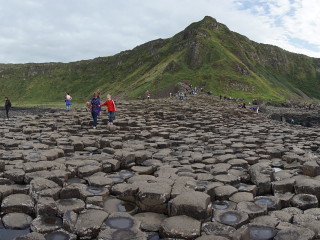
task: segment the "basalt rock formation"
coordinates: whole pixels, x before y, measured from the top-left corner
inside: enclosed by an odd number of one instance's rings
[[[0,230],[1,236],[9,236],[8,239],[85,239],[114,240],[195,239],[200,240],[217,239],[221,240],[232,239],[319,239],[320,160],[320,129],[303,127],[266,119],[263,114],[257,114],[249,109],[239,109],[235,104],[207,95],[188,96],[183,102],[175,98],[156,100],[117,102],[118,110],[114,125],[107,125],[106,113],[102,112],[97,129],[90,127],[91,115],[84,110],[65,112],[59,111],[17,116],[0,126],[0,183],[1,219],[3,226]]]

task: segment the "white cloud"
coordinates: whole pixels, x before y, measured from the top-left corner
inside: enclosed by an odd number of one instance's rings
[[[0,62],[38,62],[59,61],[66,62],[112,55],[124,50],[130,49],[153,39],[170,37],[182,30],[193,22],[199,21],[206,15],[212,16],[232,30],[248,37],[254,41],[277,45],[283,48],[312,56],[320,57],[320,41],[319,37],[320,10],[317,4],[317,0],[223,0],[164,0],[160,1],[154,0],[25,0],[0,0]],[[313,46],[313,50],[306,45],[302,48],[292,40],[296,38]],[[318,46],[317,50],[314,46]]]

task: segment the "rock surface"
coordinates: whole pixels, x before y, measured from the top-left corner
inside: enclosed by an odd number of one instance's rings
[[[0,194],[3,231],[17,231],[14,239],[134,239],[138,240],[163,239],[238,239],[254,239],[266,233],[273,237],[263,239],[310,239],[319,238],[320,214],[318,210],[320,195],[320,128],[308,128],[268,119],[265,114],[257,114],[248,109],[239,109],[235,104],[210,96],[199,94],[180,101],[174,98],[145,101],[119,101],[117,118],[113,126],[106,125],[107,115],[103,111],[96,129],[90,127],[91,116],[83,109],[68,112],[41,110],[28,114],[25,110],[0,126]]]

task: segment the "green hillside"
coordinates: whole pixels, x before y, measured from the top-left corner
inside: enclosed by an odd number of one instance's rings
[[[241,35],[231,31],[227,27],[210,17],[205,17],[202,21],[194,23],[181,32],[168,39],[160,39],[149,42],[130,50],[108,57],[100,57],[95,59],[69,63],[15,64],[0,64],[0,95],[9,96],[17,102],[36,103],[34,104],[62,101],[64,92],[69,91],[75,100],[82,102],[89,98],[95,89],[100,89],[103,93],[107,92],[117,96],[135,98],[140,96],[147,90],[151,91],[153,97],[160,96],[173,89],[177,82],[187,82],[212,92],[216,95],[229,95],[248,99],[259,98],[276,101],[295,100],[304,100],[320,97],[320,59],[313,58],[298,54],[294,54],[274,46],[256,43]]]

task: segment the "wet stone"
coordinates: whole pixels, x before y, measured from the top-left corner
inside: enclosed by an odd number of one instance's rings
[[[268,211],[277,210],[281,208],[280,201],[277,197],[271,196],[259,196],[254,198],[254,202],[257,204],[262,204],[267,206]]]
[[[216,237],[215,238],[219,236],[224,237],[227,239],[230,239],[233,235],[233,234],[236,230],[236,229],[230,226],[225,225],[218,222],[206,222],[208,223],[203,223],[201,229],[202,235],[206,234],[206,235],[214,237],[212,236]]]
[[[296,182],[295,186],[295,190],[297,194],[311,194],[316,196],[319,201],[320,197],[320,182],[319,180],[309,179],[297,179]]]
[[[5,228],[12,229],[24,229],[29,228],[30,224],[32,221],[33,220],[31,216],[23,213],[10,213],[3,216],[2,221],[5,227]]]
[[[147,235],[144,233],[139,229],[140,225],[140,222],[127,213],[112,213],[104,222],[101,227],[102,230],[99,234],[98,240],[99,239],[111,239],[122,240],[138,239],[147,240]]]
[[[295,226],[293,227],[289,227],[278,232],[274,239],[277,240],[286,240],[290,239],[295,240],[311,240],[314,238],[315,234],[314,232],[306,228],[303,228]]]
[[[295,181],[294,179],[288,178],[283,180],[272,182],[272,188],[274,193],[281,193],[292,192],[294,191],[294,187]]]
[[[252,193],[244,192],[239,192],[235,193],[229,198],[231,202],[232,201],[236,203],[244,202],[248,202],[253,201],[253,195]]]
[[[273,240],[277,233],[277,230],[274,228],[269,226],[253,224],[249,224],[245,226],[244,226],[240,229],[233,235],[235,235],[233,239],[238,240],[244,239],[257,240]]]
[[[69,210],[73,211],[77,213],[85,209],[85,202],[80,199],[74,198],[71,198],[67,199],[61,199],[57,201],[56,202],[57,209],[58,211],[58,215],[62,217],[65,212]]]
[[[58,217],[50,216],[39,216],[32,221],[30,226],[32,231],[42,233],[46,233],[54,231],[60,229],[62,226],[62,219]]]
[[[277,211],[273,211],[269,213],[269,215],[283,222],[291,222],[293,217],[293,215],[284,211],[279,210]]]
[[[29,230],[24,230],[24,232],[20,233],[18,233],[19,236],[14,238],[13,240],[46,240],[43,234],[35,232],[29,233]]]
[[[85,166],[78,168],[78,177],[81,178],[88,177],[94,174],[95,173],[99,172],[103,169],[99,166],[94,166],[89,165]]]
[[[142,211],[151,211],[159,213],[165,213],[167,212],[167,208],[166,204],[170,197],[171,190],[171,186],[163,182],[149,183],[140,182],[138,183],[134,183],[138,186],[139,190],[137,196],[137,204]]]
[[[133,217],[141,222],[141,229],[147,231],[151,232],[154,231],[159,231],[160,226],[163,221],[167,218],[167,216],[163,214],[159,214],[150,212],[147,212],[143,213],[139,213],[135,215]]]
[[[292,223],[294,224],[309,223],[317,220],[317,217],[313,215],[303,214],[297,214],[293,216]]]
[[[314,208],[318,207],[318,200],[316,196],[315,195],[307,194],[298,194],[294,196],[291,201],[291,205],[294,207],[296,207],[302,210],[305,210],[310,208]]]
[[[216,221],[229,226],[236,228],[236,229],[249,222],[249,217],[247,213],[239,212],[241,211],[229,210],[222,210],[220,211],[216,211],[215,210],[213,219]]]
[[[219,186],[215,188],[214,187],[215,196],[217,200],[228,200],[232,195],[238,191],[237,188],[234,187],[229,185],[225,185],[223,186]]]
[[[202,236],[195,239],[198,240],[213,240],[211,239],[218,240],[229,240],[230,238],[225,237],[221,236],[217,236],[213,235],[212,236],[208,235],[204,235],[206,236]]]
[[[266,205],[258,204],[251,202],[240,202],[239,204],[238,202],[237,209],[239,211],[244,212],[248,214],[250,218],[255,218],[259,216],[266,215],[267,213],[267,207]]]
[[[87,210],[81,213],[78,217],[75,226],[75,232],[79,238],[86,238],[90,237],[91,238],[95,238],[99,234],[100,228],[102,224],[107,218],[109,214],[104,211],[91,209],[93,210]]]
[[[80,189],[80,197],[82,200],[86,200],[87,197],[99,196],[106,197],[109,195],[109,191],[107,187],[100,187],[89,186],[81,188]]]
[[[305,209],[304,213],[307,214],[316,216],[319,221],[320,219],[320,209],[318,208],[310,208],[306,210]]]
[[[37,179],[33,179],[30,183],[30,195],[31,195],[33,199],[38,199],[41,197],[53,197],[54,199],[58,199],[59,192],[61,188],[58,184],[50,180],[42,178],[35,178]]]
[[[60,230],[55,231],[45,234],[45,239],[48,240],[77,240],[77,236],[74,234],[68,232],[64,230],[60,229]]]
[[[240,183],[239,177],[238,179],[236,176],[233,175],[223,174],[221,175],[217,175],[213,178],[215,178],[215,181],[221,182],[225,184],[234,185],[236,185]]]
[[[78,214],[72,211],[69,210],[65,212],[63,216],[63,225],[64,229],[65,229],[70,232],[74,232],[75,230],[75,225],[77,221],[78,215]]]
[[[12,170],[7,170],[5,171],[3,176],[8,179],[13,181],[17,183],[24,183],[25,172],[21,169],[10,169]]]
[[[130,214],[135,214],[138,210],[137,206],[133,203],[131,202],[127,202],[114,198],[109,198],[105,200],[103,204],[103,208],[106,212],[110,213],[121,212],[126,212]]]
[[[262,216],[260,216],[253,219],[251,222],[255,224],[261,225],[274,227],[278,226],[281,221],[275,217],[266,215]]]
[[[186,192],[179,195],[169,202],[169,216],[184,215],[189,216],[201,221],[203,221],[211,217],[211,208],[210,197],[208,194],[199,192],[195,191],[197,192]]]
[[[36,215],[51,216],[56,216],[57,212],[58,212],[57,205],[55,201],[52,197],[44,197],[39,199],[36,205]]]
[[[163,237],[171,238],[175,238],[180,239],[178,238],[187,239],[192,239],[198,236],[200,236],[200,231],[201,225],[200,221],[198,221],[192,218],[185,216],[173,216],[175,217],[170,217],[164,220],[161,225],[160,228],[160,235]]]
[[[88,182],[89,185],[92,186],[99,187],[103,187],[107,185],[112,185],[113,183],[113,181],[111,179],[104,176],[91,176],[87,178],[86,178]]]
[[[212,209],[215,210],[235,210],[237,206],[237,204],[233,202],[227,201],[216,201],[212,203]]]
[[[121,183],[113,186],[111,190],[111,193],[116,196],[120,199],[127,201],[135,201],[135,196],[138,192],[139,189],[137,185],[125,183],[121,184]]]
[[[24,194],[13,194],[3,199],[1,206],[1,208],[2,212],[7,213],[20,212],[18,213],[33,214],[34,212],[34,202],[32,198],[28,195]]]

